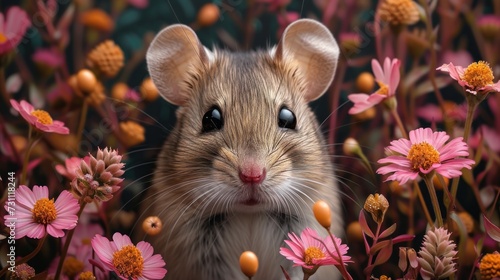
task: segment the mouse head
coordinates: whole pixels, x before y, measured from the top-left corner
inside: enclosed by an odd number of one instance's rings
[[[179,106],[177,125],[172,133],[159,161],[159,171],[170,190],[185,195],[187,190],[203,209],[226,211],[255,211],[283,209],[290,211],[321,197],[327,189],[334,189],[330,163],[315,116],[308,107],[308,102],[319,98],[328,88],[334,76],[339,54],[338,45],[328,29],[316,21],[303,19],[289,25],[277,46],[267,51],[244,53],[232,53],[218,50],[210,51],[201,44],[193,30],[183,25],[173,25],[162,30],[153,41],[147,53],[147,61],[150,74],[161,95],[169,102]],[[287,201],[291,201],[295,204],[292,208]]]

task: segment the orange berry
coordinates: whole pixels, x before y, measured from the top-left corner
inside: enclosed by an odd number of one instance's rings
[[[200,26],[205,27],[213,25],[219,18],[220,12],[219,8],[216,4],[210,3],[206,3],[208,4],[203,5],[199,11],[197,17],[197,21]]]
[[[324,228],[330,228],[331,224],[331,211],[329,205],[324,201],[318,200],[313,206],[313,212],[316,219]]]
[[[111,93],[112,98],[116,99],[118,101],[122,101],[124,100],[126,95],[129,90],[129,89],[128,85],[122,82],[118,82],[120,83],[116,83],[112,88]]]
[[[240,256],[240,268],[243,273],[248,277],[253,277],[256,273],[258,269],[258,257],[251,251],[244,251]]]
[[[114,27],[114,22],[111,16],[104,11],[100,9],[91,9],[82,13],[80,17],[80,21],[84,26],[105,32],[110,32]]]
[[[465,242],[465,249],[462,251],[459,250],[458,257],[458,263],[462,266],[472,266],[476,260],[477,256],[478,257],[477,253],[475,249],[475,245],[476,243],[473,238],[470,237],[469,236]]]
[[[153,236],[156,235],[161,232],[162,227],[162,223],[159,217],[155,216],[148,216],[143,222],[142,227],[146,234]]]
[[[151,78],[147,78],[142,81],[140,88],[140,91],[144,100],[149,101],[153,101],[158,97],[159,93],[157,88],[154,84]]]
[[[370,93],[373,89],[375,84],[375,80],[373,75],[371,73],[367,72],[362,72],[356,79],[356,88],[360,91],[364,93]]]
[[[358,221],[354,221],[350,223],[347,228],[347,239],[351,242],[359,242],[363,241],[363,235],[361,226],[359,222]]]
[[[97,80],[93,72],[87,69],[82,69],[77,73],[76,77],[78,86],[80,90],[87,93],[92,92],[95,88],[97,84]]]

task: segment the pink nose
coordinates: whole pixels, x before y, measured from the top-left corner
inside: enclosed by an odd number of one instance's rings
[[[242,168],[239,172],[239,176],[240,178],[243,183],[256,184],[262,183],[265,178],[266,174],[266,173],[265,169],[259,166],[256,165],[252,165],[246,168]]]

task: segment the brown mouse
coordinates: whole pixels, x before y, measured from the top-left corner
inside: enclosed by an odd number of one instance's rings
[[[167,264],[167,279],[247,279],[239,269],[239,257],[242,252],[252,250],[259,257],[259,269],[254,279],[284,279],[280,265],[284,267],[293,279],[302,279],[302,271],[278,253],[290,231],[299,235],[306,226],[325,233],[312,214],[313,203],[320,199],[329,202],[333,213],[332,230],[339,235],[343,232],[341,203],[334,172],[321,129],[308,103],[320,97],[328,88],[335,74],[339,53],[338,45],[328,29],[313,19],[301,19],[289,25],[277,46],[270,49],[244,53],[234,53],[216,49],[212,51],[201,45],[194,31],[185,25],[173,25],[164,29],[156,36],[147,53],[147,61],[150,74],[161,95],[172,104],[178,105],[177,122],[159,155],[153,183],[144,201],[143,218],[149,214],[159,216],[164,225],[161,234],[149,238],[157,252],[162,254]],[[339,275],[334,269],[320,268],[314,279],[332,279]]]

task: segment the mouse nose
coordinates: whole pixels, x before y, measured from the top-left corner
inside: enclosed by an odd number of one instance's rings
[[[240,169],[239,174],[240,179],[243,183],[254,184],[258,184],[263,182],[265,178],[266,174],[266,170],[262,166],[255,164],[250,164],[246,166],[244,166]]]

